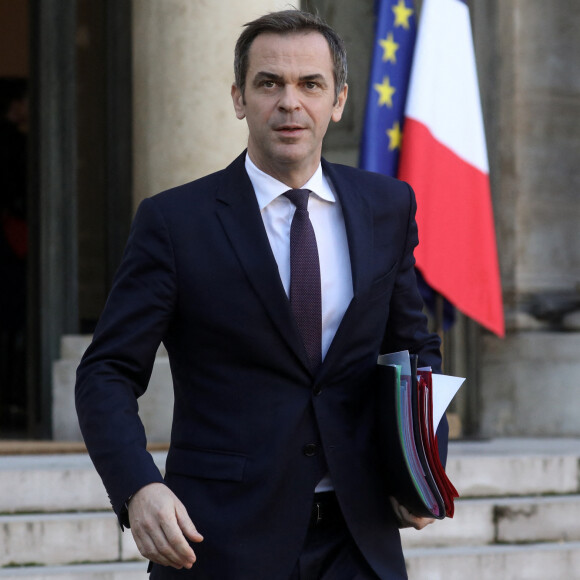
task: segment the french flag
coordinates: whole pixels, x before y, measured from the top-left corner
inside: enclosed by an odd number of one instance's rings
[[[468,7],[462,0],[424,0],[419,25],[405,111],[403,138],[398,177],[410,183],[417,194],[417,219],[420,241],[415,253],[417,265],[427,283],[465,314],[499,336],[505,336],[503,306],[489,178],[489,170]]]

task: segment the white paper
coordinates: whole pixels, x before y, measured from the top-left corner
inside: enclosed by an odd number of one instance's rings
[[[433,423],[435,432],[444,413],[457,392],[465,380],[465,378],[432,373],[433,395]],[[399,352],[386,354],[378,356],[378,363],[385,365],[401,365],[401,375],[410,375],[411,372],[409,354],[408,350]]]
[[[432,374],[433,394],[433,415],[434,431],[436,431],[440,421],[451,401],[465,380],[465,378],[458,377],[439,374]]]
[[[406,376],[410,376],[411,374],[410,356],[408,350],[393,353],[383,354],[378,357],[378,363],[382,365],[401,365],[401,374]]]

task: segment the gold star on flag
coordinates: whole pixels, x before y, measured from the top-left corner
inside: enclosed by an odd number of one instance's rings
[[[389,148],[388,146],[389,151],[393,151],[396,149],[400,149],[402,141],[402,133],[400,129],[400,125],[398,121],[396,121],[391,129],[387,129],[386,133],[389,138]]]
[[[389,33],[386,39],[380,39],[379,43],[383,49],[383,54],[382,61],[387,62],[389,61],[396,64],[396,52],[399,48],[399,44],[394,41],[393,34]]]
[[[397,91],[395,88],[391,86],[390,81],[388,76],[384,76],[382,84],[375,83],[373,86],[375,90],[379,93],[379,97],[378,106],[386,105],[390,108],[393,106],[392,99],[393,94]]]
[[[401,26],[405,29],[409,30],[409,19],[413,13],[413,11],[411,8],[407,8],[405,4],[405,0],[399,0],[398,5],[391,7],[395,15],[395,27]]]

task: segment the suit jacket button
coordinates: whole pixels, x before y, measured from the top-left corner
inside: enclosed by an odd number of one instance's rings
[[[311,443],[304,445],[303,451],[304,455],[308,457],[312,457],[318,454],[318,448],[317,444]]]
[[[320,385],[316,385],[313,389],[313,394],[316,396],[320,395],[322,391],[322,387]]]

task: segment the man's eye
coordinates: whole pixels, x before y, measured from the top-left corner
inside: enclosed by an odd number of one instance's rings
[[[271,80],[265,80],[264,82],[263,80],[262,86],[266,88],[272,88],[275,86],[275,82]]]
[[[319,85],[315,82],[306,82],[305,85],[307,89],[312,90],[317,88],[318,86]]]

